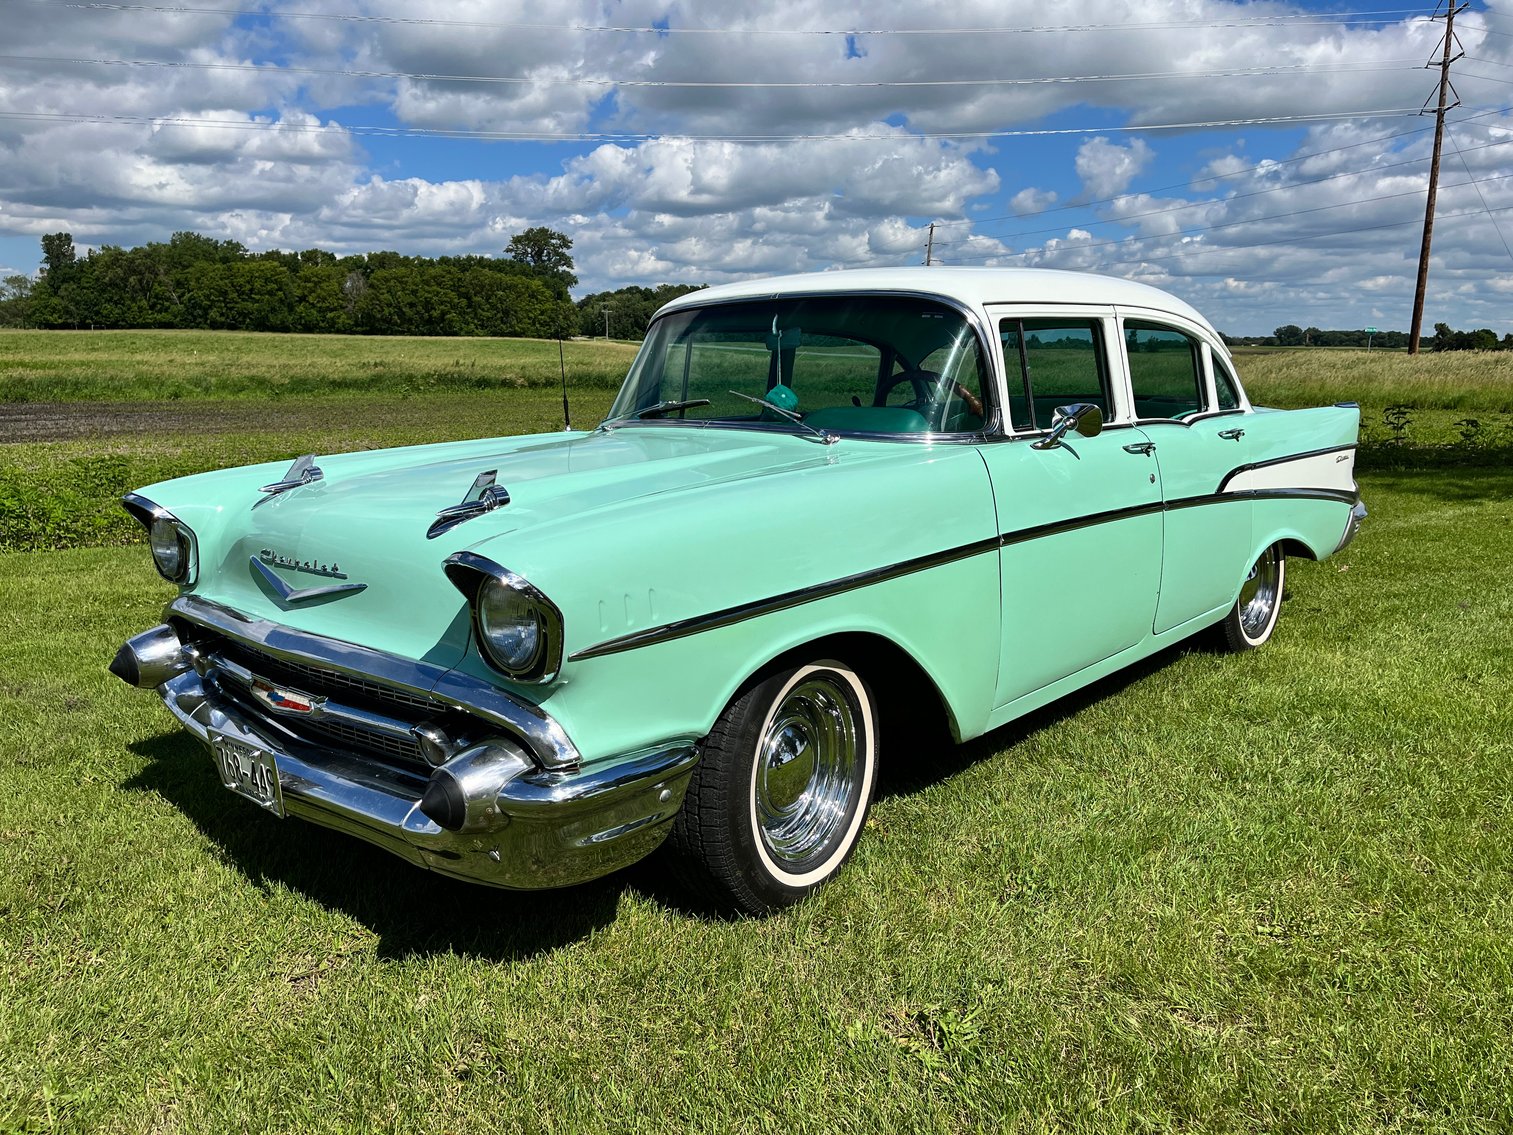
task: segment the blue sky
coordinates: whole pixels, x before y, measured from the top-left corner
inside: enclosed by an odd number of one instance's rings
[[[1433,119],[1413,115],[1435,87],[1425,65],[1442,31],[1429,5],[1145,0],[1080,0],[1056,6],[1010,0],[961,0],[948,4],[795,2],[748,7],[659,0],[464,0],[441,6],[389,0],[298,0],[185,11],[166,4],[128,11],[48,0],[0,0],[9,35],[0,60],[0,273],[36,270],[40,235],[66,228],[81,247],[140,244],[184,228],[263,247],[499,254],[513,232],[540,223],[572,234],[583,292],[633,283],[714,282],[785,271],[922,262],[932,220],[942,262],[1071,268],[1134,277],[1184,295],[1230,333],[1266,333],[1280,323],[1407,328]],[[1466,58],[1455,65],[1460,106],[1446,146],[1428,320],[1513,331],[1513,0],[1475,0],[1455,23]]]

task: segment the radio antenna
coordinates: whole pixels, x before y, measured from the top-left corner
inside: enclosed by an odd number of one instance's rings
[[[563,340],[559,337],[558,341],[559,347],[559,368],[561,373],[562,389],[562,400],[564,415],[564,432],[572,430],[571,426],[565,368],[565,359],[563,351]]]

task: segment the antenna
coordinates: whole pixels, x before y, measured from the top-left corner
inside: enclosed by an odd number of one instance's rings
[[[559,347],[559,368],[561,373],[562,389],[562,398],[564,417],[564,432],[571,431],[571,426],[565,368],[565,360],[563,350],[563,340],[559,337],[558,341]]]

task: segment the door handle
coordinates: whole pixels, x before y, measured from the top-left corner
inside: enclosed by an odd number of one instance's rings
[[[1134,443],[1124,445],[1123,448],[1126,452],[1137,454],[1148,455],[1152,453],[1156,447],[1154,442],[1147,441]]]
[[[1217,436],[1222,439],[1231,440],[1238,440],[1244,435],[1245,431],[1241,428],[1230,428],[1219,432]]]

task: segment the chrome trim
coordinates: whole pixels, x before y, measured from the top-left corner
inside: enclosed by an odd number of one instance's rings
[[[171,522],[187,541],[184,571],[177,577],[166,576],[158,567],[156,556],[151,556],[155,567],[164,578],[181,586],[190,586],[197,580],[199,561],[197,537],[191,528],[170,511],[140,494],[129,492],[122,497],[122,506],[148,532],[150,545],[152,522],[160,519]]]
[[[1222,493],[1232,480],[1248,472],[1310,458],[1343,452],[1354,452],[1359,447],[1354,443],[1321,448],[1290,455],[1244,464],[1231,469],[1220,481],[1217,491]]]
[[[323,479],[323,471],[314,464],[314,454],[307,454],[297,458],[279,481],[260,487],[259,492],[265,495],[251,505],[254,509],[283,493]]]
[[[497,469],[478,474],[469,490],[465,493],[460,503],[442,509],[435,514],[437,519],[427,528],[426,539],[434,539],[470,519],[510,503],[511,498],[508,490],[496,483]]]
[[[621,636],[585,648],[569,655],[569,661],[576,662],[688,636],[739,622],[995,550],[1000,545],[997,536],[886,566],[729,608],[706,615],[686,619]]]
[[[415,741],[414,730],[418,727],[407,721],[333,701],[329,696],[317,696],[288,684],[259,674],[211,650],[206,650],[199,653],[202,663],[195,668],[202,677],[225,675],[232,679],[275,714],[283,713],[258,695],[258,685],[289,691],[310,700],[313,705],[308,713],[287,713],[291,719],[315,722],[330,721],[348,725],[371,732],[384,734],[406,741]]]
[[[129,684],[141,688],[154,688],[190,668],[193,661],[173,627],[159,625],[133,637],[123,644],[109,666],[109,671]]]
[[[1019,543],[1083,528],[1176,509],[1262,500],[1316,500],[1355,506],[1359,494],[1325,489],[1260,489],[1210,494],[1120,508],[1006,532],[994,537],[908,560],[698,616],[691,617],[599,642],[570,654],[568,662],[581,661],[690,636],[891,579]]]
[[[270,586],[278,600],[290,604],[295,604],[321,598],[364,591],[367,583],[336,584],[305,588],[293,588],[279,576],[258,556],[251,556],[248,561],[256,574]]]
[[[469,551],[460,551],[446,558],[441,564],[448,578],[467,600],[472,617],[473,632],[480,654],[488,664],[513,681],[535,684],[549,683],[560,673],[563,645],[563,620],[561,612],[547,596],[527,580],[492,560]],[[494,579],[506,587],[524,595],[536,606],[541,625],[538,648],[527,667],[512,669],[493,656],[481,620],[478,597],[485,579]]]
[[[1358,534],[1362,525],[1368,514],[1367,509],[1363,501],[1357,499],[1340,540],[1335,549],[1336,552],[1342,550],[1352,542]]]
[[[581,755],[558,723],[538,707],[471,675],[421,661],[414,661],[328,637],[295,630],[243,614],[209,599],[183,594],[165,607],[165,620],[192,623],[296,664],[327,668],[355,678],[372,681],[412,695],[428,697],[477,716],[520,737],[539,762],[548,768],[561,769],[580,766]]]
[[[168,709],[189,732],[208,745],[213,731],[273,754],[286,813],[361,838],[420,866],[452,877],[513,889],[565,886],[601,876],[643,857],[660,843],[681,804],[698,752],[692,743],[674,742],[575,774],[534,771],[525,760],[496,759],[488,776],[473,779],[460,761],[469,760],[471,750],[428,776],[367,761],[342,751],[311,744],[267,722],[256,720],[189,670],[159,688]],[[473,789],[468,831],[446,830],[420,810],[424,792],[444,774]]]

